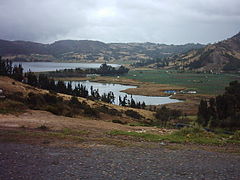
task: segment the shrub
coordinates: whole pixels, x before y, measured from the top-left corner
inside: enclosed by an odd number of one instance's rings
[[[28,94],[27,103],[28,103],[30,108],[35,109],[42,109],[40,108],[46,104],[46,102],[44,98],[41,94],[35,94],[31,92]]]
[[[15,101],[24,102],[25,100],[24,96],[22,92],[15,92],[13,93],[8,95],[7,98]]]
[[[0,113],[5,114],[11,113],[15,113],[24,112],[26,110],[26,106],[21,102],[11,100],[7,99],[8,100],[0,101]]]
[[[128,110],[126,111],[125,112],[126,115],[136,119],[140,119],[144,117],[142,116],[137,112],[132,110]]]
[[[89,106],[86,106],[84,110],[84,114],[88,115],[89,116],[99,117],[99,111],[95,110],[97,109],[92,108],[88,105]]]
[[[109,108],[105,105],[101,106],[100,106],[96,108],[98,111],[112,115],[121,116],[121,114],[118,110],[111,108]]]
[[[237,130],[234,134],[232,138],[232,139],[236,140],[240,140],[240,130]]]
[[[206,132],[204,129],[198,126],[193,126],[195,127],[185,127],[181,129],[178,131],[176,131],[176,134],[183,136],[185,136],[191,134],[195,135],[198,134],[202,134]]]
[[[54,94],[46,93],[48,94],[44,94],[43,96],[46,102],[46,103],[51,104],[55,104],[64,100],[62,98],[57,96]]]
[[[168,121],[172,120],[173,119],[178,119],[181,115],[182,114],[181,111],[177,110],[173,110],[169,108],[168,108],[165,106],[161,107],[159,110],[158,108],[155,114],[156,119],[160,121],[157,121],[153,122],[157,125],[160,125],[161,124],[166,126]]]
[[[112,120],[113,123],[123,124],[127,124],[127,123],[120,120]]]
[[[70,116],[71,118],[73,115],[72,111],[71,113],[71,108],[67,105],[64,103],[58,103],[54,105],[48,105],[43,109],[50,112],[56,115]]]

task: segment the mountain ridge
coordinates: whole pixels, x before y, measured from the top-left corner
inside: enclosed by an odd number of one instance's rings
[[[205,45],[198,44],[194,44],[190,43],[183,45],[171,45],[152,43],[105,43],[100,41],[86,40],[64,40],[56,41],[50,44],[45,44],[28,41],[14,41],[0,40],[0,54],[3,58],[7,58],[12,59],[16,61],[23,61],[54,60],[58,59],[62,60],[83,61],[89,61],[93,62],[104,61],[115,61],[119,60],[124,61],[134,61],[147,60],[161,57],[170,56],[170,55],[185,52],[193,49],[197,49],[202,47]]]
[[[170,61],[179,69],[188,69],[200,71],[210,71],[214,72],[229,71],[239,71],[240,69],[240,32],[230,38],[213,44],[208,45],[200,49],[194,50],[192,50],[186,53],[181,54],[176,57],[174,57],[170,58]]]

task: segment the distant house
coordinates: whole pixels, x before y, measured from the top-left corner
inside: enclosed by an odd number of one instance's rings
[[[165,90],[164,93],[169,94],[176,94],[176,91],[174,90]]]
[[[187,91],[188,94],[196,94],[198,92],[196,91],[190,90],[192,91]]]
[[[180,93],[185,94],[196,94],[198,92],[194,90],[183,90],[181,91],[180,92]]]

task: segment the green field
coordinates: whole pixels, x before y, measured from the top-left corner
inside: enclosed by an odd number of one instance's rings
[[[145,82],[151,82],[155,83],[164,84],[176,85],[188,88],[188,89],[195,90],[200,94],[208,94],[215,95],[223,93],[226,86],[228,86],[229,82],[236,80],[240,81],[240,75],[238,74],[213,74],[205,73],[185,72],[181,72],[173,70],[133,70],[128,73],[125,77],[130,79],[134,79]]]

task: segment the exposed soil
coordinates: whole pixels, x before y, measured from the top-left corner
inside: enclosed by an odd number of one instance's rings
[[[0,114],[0,127],[4,128],[13,127],[17,127],[19,128],[24,126],[26,128],[36,128],[42,125],[47,126],[49,129],[54,130],[61,130],[65,128],[67,128],[79,130],[87,130],[96,132],[97,131],[103,133],[112,130],[135,131],[139,131],[141,130],[145,132],[157,133],[161,133],[162,131],[167,132],[171,132],[171,130],[162,129],[153,127],[142,127],[128,126],[110,122],[105,122],[111,119],[107,119],[106,115],[104,121],[101,119],[93,119],[89,117],[86,117],[82,116],[77,118],[73,118],[62,116],[57,116],[49,112],[37,110],[29,110],[26,112],[18,115],[6,114]],[[124,120],[127,122],[131,120],[128,119],[124,119],[124,118],[120,120]]]

